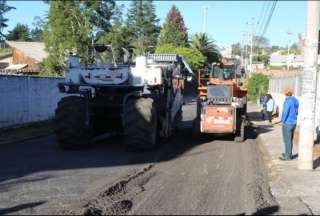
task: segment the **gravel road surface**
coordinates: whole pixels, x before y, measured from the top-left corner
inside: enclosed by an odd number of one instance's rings
[[[191,138],[191,122],[195,115],[195,103],[190,98],[184,107],[184,115],[181,129],[177,135],[158,147],[155,151],[135,153],[125,151],[121,138],[116,137],[94,145],[89,148],[75,151],[65,151],[58,149],[54,135],[47,136],[19,143],[4,144],[0,146],[0,214],[64,214],[69,213],[78,214],[82,213],[90,214],[233,214],[276,213],[279,207],[270,194],[266,172],[260,152],[255,140],[256,135],[252,128],[245,143],[236,143],[229,137],[221,137],[207,136],[198,141]]]

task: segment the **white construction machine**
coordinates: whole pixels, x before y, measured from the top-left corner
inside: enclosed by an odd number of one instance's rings
[[[130,60],[123,64],[118,64],[114,62],[110,64],[104,63],[99,53],[106,51],[109,47],[105,45],[95,45],[96,64],[82,65],[78,56],[71,54],[68,61],[68,70],[64,82],[57,85],[61,92],[71,95],[62,98],[58,103],[55,115],[55,129],[58,142],[62,148],[75,148],[87,145],[96,138],[112,132],[119,132],[123,134],[125,143],[130,149],[149,150],[153,148],[159,139],[169,137],[175,130],[182,114],[184,79],[190,79],[193,72],[184,60],[182,56],[174,54],[149,54],[145,56],[137,56],[134,62]]]

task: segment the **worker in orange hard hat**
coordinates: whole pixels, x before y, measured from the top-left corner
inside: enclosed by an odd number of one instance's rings
[[[284,93],[286,97],[284,102],[282,114],[281,118],[282,128],[283,139],[285,147],[285,151],[279,159],[282,160],[291,160],[292,158],[292,142],[295,128],[296,128],[299,105],[299,104],[298,100],[293,96],[293,88],[291,87],[286,87]]]

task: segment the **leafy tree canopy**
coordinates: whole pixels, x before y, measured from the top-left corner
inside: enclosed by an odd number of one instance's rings
[[[258,73],[256,74],[254,74],[249,78],[248,83],[248,89],[249,99],[252,100],[257,100],[258,97],[267,93],[269,86],[269,80],[268,76]]]
[[[30,33],[32,41],[43,41],[44,39],[44,32],[46,27],[47,29],[47,19],[45,18],[39,17],[41,16],[37,16],[34,18],[33,25],[32,23],[33,28]]]
[[[123,27],[122,23],[123,23],[122,15],[122,11],[124,7],[123,5],[119,6],[115,6],[115,15],[112,19],[112,26],[110,31],[102,34],[98,41],[98,43],[107,44],[111,44],[112,46],[112,50],[111,50],[114,56],[116,62],[121,62],[123,59],[123,47],[125,47],[125,42],[126,38],[123,31]],[[109,53],[108,57],[109,59],[109,57],[111,53]]]
[[[204,56],[206,57],[209,64],[210,64],[215,61],[217,61],[219,60],[221,56],[216,45],[215,45],[213,39],[212,41],[206,33],[197,33],[193,35],[191,39],[191,48],[192,48],[198,51]]]
[[[259,47],[261,48],[268,47],[269,45],[269,39],[265,38],[267,37],[258,36],[254,36],[253,39],[253,43],[255,47]]]
[[[239,42],[231,45],[232,51],[232,55],[236,55],[241,56],[241,46]]]
[[[156,53],[163,53],[174,54],[178,54],[183,56],[194,71],[198,70],[198,69],[203,67],[207,59],[206,57],[201,54],[198,50],[190,48],[184,47],[177,47],[171,44],[165,44],[156,48]]]
[[[92,23],[95,28],[96,38],[97,39],[104,32],[109,31],[111,27],[110,19],[111,20],[117,14],[114,14],[114,10],[116,6],[115,1],[111,0],[83,0],[83,4],[82,7],[87,10],[88,10],[88,14],[89,22]]]
[[[7,40],[16,41],[31,41],[30,30],[28,26],[28,25],[23,24],[19,23],[10,31],[9,32],[6,38]]]
[[[159,34],[160,28],[158,24],[159,20],[156,15],[155,11],[155,7],[153,1],[149,1],[135,0],[137,1],[132,1],[131,5],[129,9],[125,23],[124,30],[124,35],[126,35],[126,46],[134,46],[134,54],[139,55],[146,53],[148,50],[152,51],[152,49],[150,50],[150,46],[154,47],[156,45],[156,41]]]
[[[164,24],[159,36],[157,45],[160,46],[164,45],[169,43],[174,44],[177,46],[186,47],[188,46],[188,36],[187,29],[184,23],[184,20],[178,8],[177,8],[174,4],[168,13]]]
[[[75,52],[80,56],[82,63],[91,63],[93,58],[90,48],[96,37],[98,35],[99,29],[107,28],[108,24],[108,20],[113,12],[112,12],[114,0],[102,0],[92,1],[80,0],[82,1],[75,0],[59,1],[50,1],[50,8],[48,16],[48,25],[44,33],[46,49],[48,51],[49,55],[44,64],[43,73],[49,73],[53,71],[60,73],[65,70],[65,65],[69,52]]]

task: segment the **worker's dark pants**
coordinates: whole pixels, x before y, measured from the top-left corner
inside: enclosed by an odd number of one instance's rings
[[[261,113],[262,120],[265,120],[265,116],[266,112],[265,110],[262,110]]]
[[[268,119],[271,124],[272,120],[272,112],[266,111],[266,112],[267,121]]]
[[[285,158],[287,159],[291,159],[292,157],[293,138],[296,126],[297,125],[283,124],[282,127],[283,140],[285,145]]]

